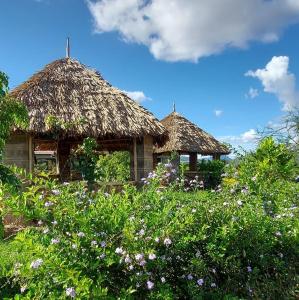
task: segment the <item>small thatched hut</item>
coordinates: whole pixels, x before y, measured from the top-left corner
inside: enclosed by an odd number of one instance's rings
[[[229,154],[230,152],[226,146],[222,144],[209,134],[176,112],[174,111],[162,120],[161,121],[168,133],[168,139],[164,145],[160,147],[155,147],[154,152],[155,152],[154,159],[156,163],[160,155],[169,156],[172,152],[176,152],[180,155],[189,155],[189,171],[196,171],[197,157],[198,154],[205,155],[212,155],[214,159],[219,159],[221,155]]]
[[[138,180],[153,169],[153,141],[159,140],[165,134],[165,129],[153,115],[121,91],[105,81],[99,73],[87,67],[76,60],[67,57],[50,63],[41,71],[32,76],[29,80],[20,85],[11,92],[12,96],[26,104],[29,112],[30,122],[28,131],[12,135],[11,139],[6,148],[5,161],[25,168],[31,172],[33,168],[33,150],[38,143],[47,144],[56,143],[56,149],[58,157],[58,169],[62,180],[69,179],[70,169],[67,162],[72,146],[81,142],[84,137],[93,137],[97,139],[100,147],[104,151],[128,150],[131,154],[131,165],[132,179]],[[48,125],[46,119],[57,120],[57,124]]]

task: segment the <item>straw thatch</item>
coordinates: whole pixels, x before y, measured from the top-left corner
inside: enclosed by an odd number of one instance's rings
[[[190,153],[194,152],[205,155],[222,154],[229,154],[230,152],[226,146],[222,144],[218,141],[212,136],[192,123],[188,120],[176,112],[173,112],[162,120],[161,122],[165,127],[168,132],[169,137],[164,146],[155,148],[155,153],[162,153],[176,151],[182,153]]]
[[[165,129],[153,115],[130,98],[123,92],[118,89],[111,86],[108,82],[103,79],[99,73],[86,67],[86,66],[73,59],[65,58],[53,62],[49,64],[41,71],[32,76],[29,80],[19,86],[12,91],[11,95],[17,99],[25,103],[29,111],[30,121],[29,132],[35,134],[47,134],[51,132],[45,121],[48,116],[52,116],[66,123],[72,124],[69,129],[64,130],[65,136],[78,137],[91,136],[96,138],[109,137],[140,137],[147,135],[158,137],[165,133]]]

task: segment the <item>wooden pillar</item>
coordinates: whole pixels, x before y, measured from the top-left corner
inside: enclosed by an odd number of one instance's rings
[[[197,153],[193,153],[193,152],[189,154],[189,171],[197,171]]]
[[[134,167],[135,181],[140,181],[142,178],[147,177],[148,173],[152,171],[153,169],[153,138],[150,136],[145,136],[143,137],[138,139],[134,139]]]
[[[220,154],[216,153],[212,155],[213,160],[220,160]]]
[[[58,142],[57,150],[58,162],[59,176],[61,181],[66,181],[70,180],[70,160],[69,162],[70,154],[70,149],[71,151],[70,143],[64,140]]]

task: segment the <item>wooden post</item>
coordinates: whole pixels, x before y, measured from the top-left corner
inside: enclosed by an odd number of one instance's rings
[[[66,142],[68,141],[58,141],[57,152],[58,159],[59,175],[61,181],[66,181],[70,180],[70,164],[69,160],[70,156],[70,149],[71,151],[70,143]]]
[[[32,173],[34,168],[34,153],[33,140],[32,136],[29,136],[28,148],[29,154],[29,172]]]
[[[220,160],[220,154],[216,153],[212,155],[214,161],[215,160]]]
[[[197,171],[197,153],[193,153],[193,152],[189,154],[189,171]]]

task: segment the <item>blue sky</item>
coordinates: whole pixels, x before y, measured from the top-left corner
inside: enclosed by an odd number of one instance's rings
[[[65,40],[68,35],[71,39],[71,56],[100,71],[104,78],[117,87],[128,92],[135,92],[142,104],[158,117],[162,118],[172,111],[172,101],[176,102],[177,111],[219,139],[248,148],[252,147],[256,130],[265,126],[270,122],[277,122],[286,111],[299,103],[298,91],[299,63],[299,0],[274,0],[270,1],[258,0],[202,0],[173,0],[166,5],[167,1],[157,0],[109,0],[103,1],[65,0],[0,0],[1,17],[0,22],[0,69],[9,75],[11,88],[15,87],[44,66],[54,60],[65,56]]]

